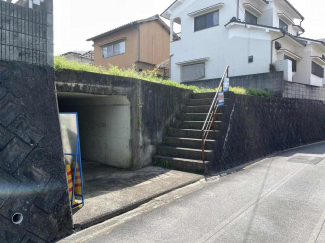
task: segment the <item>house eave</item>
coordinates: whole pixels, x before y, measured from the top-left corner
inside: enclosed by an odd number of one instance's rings
[[[292,9],[291,10],[297,14],[297,16],[299,16],[298,20],[299,19],[304,20],[305,19],[303,15],[287,0],[283,0],[287,5],[288,6]]]
[[[288,55],[292,58],[296,60],[302,60],[302,57],[301,57],[290,51],[286,49],[281,49],[276,52],[278,53],[284,53]]]
[[[320,40],[316,40],[302,37],[299,36],[295,38],[299,39],[303,41],[306,41],[308,43],[313,43],[319,45],[321,49],[325,52],[325,42],[324,42]]]
[[[278,13],[278,17],[283,21],[289,25],[294,25],[294,21],[289,17],[285,14],[283,13]]]
[[[257,17],[259,17],[264,13],[256,7],[250,3],[244,3],[243,5],[245,9]]]
[[[325,64],[325,60],[320,57],[316,56],[313,56],[311,57],[313,61],[322,66],[324,66]]]
[[[206,58],[202,58],[190,60],[176,63],[176,65],[182,66],[184,65],[197,64],[195,63],[207,62],[209,59],[209,57],[204,57]]]
[[[196,11],[189,13],[188,16],[192,17],[196,17],[207,13],[215,11],[223,7],[224,5],[224,3],[220,3],[213,5]]]
[[[160,15],[163,17],[169,20],[170,20],[170,16],[171,14],[167,12],[170,12],[171,8],[172,8],[184,2],[184,0],[176,0]]]
[[[281,32],[281,29],[279,28],[269,26],[257,25],[252,24],[248,24],[244,22],[238,22],[232,21],[234,22],[230,22],[225,25],[226,28],[228,29],[233,26],[240,26],[244,27],[253,28],[262,29],[268,31]]]
[[[128,28],[136,26],[142,23],[153,21],[159,21],[162,25],[163,28],[166,28],[167,31],[170,32],[170,27],[161,19],[160,19],[158,15],[157,15],[150,18],[136,21],[129,23],[111,30],[96,36],[88,39],[85,41],[93,41],[100,38],[117,32]]]

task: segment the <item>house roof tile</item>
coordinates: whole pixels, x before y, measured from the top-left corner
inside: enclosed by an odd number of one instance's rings
[[[108,31],[108,32],[103,33],[94,37],[87,39],[87,41],[92,41],[99,38],[113,33],[129,27],[133,26],[137,24],[146,22],[155,20],[159,20],[169,31],[169,26],[162,20],[161,19],[158,14],[151,17],[144,19],[131,22],[127,24],[121,26]]]

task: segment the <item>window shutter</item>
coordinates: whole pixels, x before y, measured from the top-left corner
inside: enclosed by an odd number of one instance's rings
[[[181,77],[182,81],[192,81],[204,78],[205,76],[205,63],[199,63],[197,64],[182,66],[181,71]]]

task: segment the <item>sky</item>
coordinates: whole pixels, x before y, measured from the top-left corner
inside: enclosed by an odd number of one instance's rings
[[[150,17],[157,14],[161,14],[174,0],[54,0],[54,54],[59,55],[71,51],[88,51],[93,49],[92,42],[86,42],[87,39],[133,21]],[[325,4],[325,0],[289,0],[306,19],[303,23],[306,33],[302,36],[314,39],[318,39],[325,38],[325,13],[324,15]]]

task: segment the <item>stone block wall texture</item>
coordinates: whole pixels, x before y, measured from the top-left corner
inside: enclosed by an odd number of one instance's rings
[[[323,102],[310,100],[282,98],[265,98],[239,95],[235,95],[231,109],[230,119],[222,150],[222,155],[216,160],[215,169],[221,171],[238,166],[273,153],[279,151],[307,144],[325,140],[325,106]]]
[[[1,188],[0,197],[0,242],[49,242],[56,238],[72,233],[72,217],[70,208],[66,173],[64,164],[57,105],[55,93],[53,64],[53,0],[47,0],[39,6],[33,4],[33,9],[0,0],[0,184]],[[22,216],[22,221],[14,223],[13,217],[18,214]]]
[[[54,69],[48,66],[39,66],[18,62],[0,61],[0,185],[1,189],[0,198],[0,242],[47,242],[70,233],[72,229],[72,220],[65,168],[64,164],[59,122],[54,83]],[[19,224],[13,224],[12,219],[17,212],[23,216],[23,221]]]
[[[256,89],[265,90],[265,89],[273,93],[277,97],[282,97],[284,83],[283,72],[268,72],[270,73],[265,73],[249,75],[230,77],[230,86],[235,87],[242,87],[247,89],[251,87]],[[184,84],[207,88],[216,88],[219,86],[221,79],[211,79],[209,80],[196,81],[188,82],[183,82]]]
[[[43,65],[48,65],[53,66],[53,0],[47,0],[35,9],[32,9],[0,0],[0,60],[17,61],[25,62],[30,64]]]
[[[325,100],[325,89],[324,87],[320,87],[303,84],[296,83],[284,81],[284,86],[283,97],[290,98],[304,99],[319,100]]]

